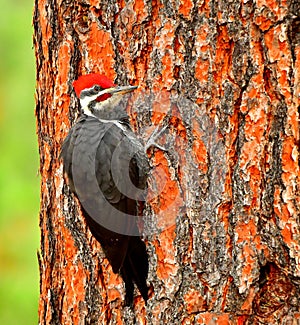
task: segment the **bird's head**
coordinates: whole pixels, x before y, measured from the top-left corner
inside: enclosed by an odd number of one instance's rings
[[[76,94],[80,101],[81,107],[84,113],[88,115],[96,115],[102,111],[110,110],[116,106],[121,100],[123,95],[134,90],[138,86],[118,86],[113,83],[110,79],[103,75],[96,73],[90,73],[92,74],[83,75],[73,82],[73,86]]]

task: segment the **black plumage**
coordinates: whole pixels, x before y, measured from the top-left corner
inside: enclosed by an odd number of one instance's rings
[[[144,200],[145,194],[148,170],[148,161],[143,146],[132,131],[127,122],[103,121],[97,118],[83,114],[72,128],[63,144],[61,153],[64,171],[68,178],[69,186],[79,199],[87,223],[93,235],[100,243],[115,273],[119,273],[125,282],[126,294],[126,305],[131,305],[133,301],[134,282],[145,300],[146,302],[148,289],[146,283],[148,271],[148,258],[145,244],[140,237],[137,221],[139,213],[138,205]]]

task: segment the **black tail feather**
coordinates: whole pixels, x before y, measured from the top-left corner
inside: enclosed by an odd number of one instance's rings
[[[138,237],[131,237],[129,242],[127,254],[124,261],[123,265],[121,269],[121,275],[125,283],[126,293],[126,305],[133,305],[133,293],[134,287],[133,283],[136,284],[146,304],[148,297],[148,288],[146,282],[148,271],[148,261],[145,243]]]
[[[134,285],[133,280],[131,276],[129,267],[127,264],[127,260],[125,260],[120,272],[125,284],[125,289],[126,293],[125,298],[125,306],[129,306],[132,307],[133,305],[134,289]]]

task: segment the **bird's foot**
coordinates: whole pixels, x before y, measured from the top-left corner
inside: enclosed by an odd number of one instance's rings
[[[161,145],[156,142],[163,134],[166,129],[167,129],[168,125],[166,125],[162,127],[158,126],[157,126],[150,136],[145,145],[145,151],[146,153],[148,149],[152,147],[154,147],[158,148],[158,149],[166,152],[169,150],[165,147]]]

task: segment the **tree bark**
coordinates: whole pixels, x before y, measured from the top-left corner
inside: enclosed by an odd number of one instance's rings
[[[300,41],[300,5],[298,0],[221,0],[133,1],[111,0],[36,0],[34,14],[34,41],[37,73],[36,112],[40,153],[41,195],[40,226],[41,230],[39,323],[46,324],[300,324],[300,221],[299,177]],[[150,199],[144,211],[146,244],[149,254],[150,270],[149,274],[150,298],[146,307],[137,291],[133,310],[123,306],[124,285],[120,277],[114,274],[99,245],[88,231],[78,205],[64,181],[59,156],[62,142],[78,114],[79,108],[71,83],[78,75],[100,71],[120,85],[132,84],[140,86],[130,111],[134,130],[143,137],[156,127],[163,131],[160,141],[166,150],[152,148],[148,151],[152,169],[152,191],[160,194]]]

